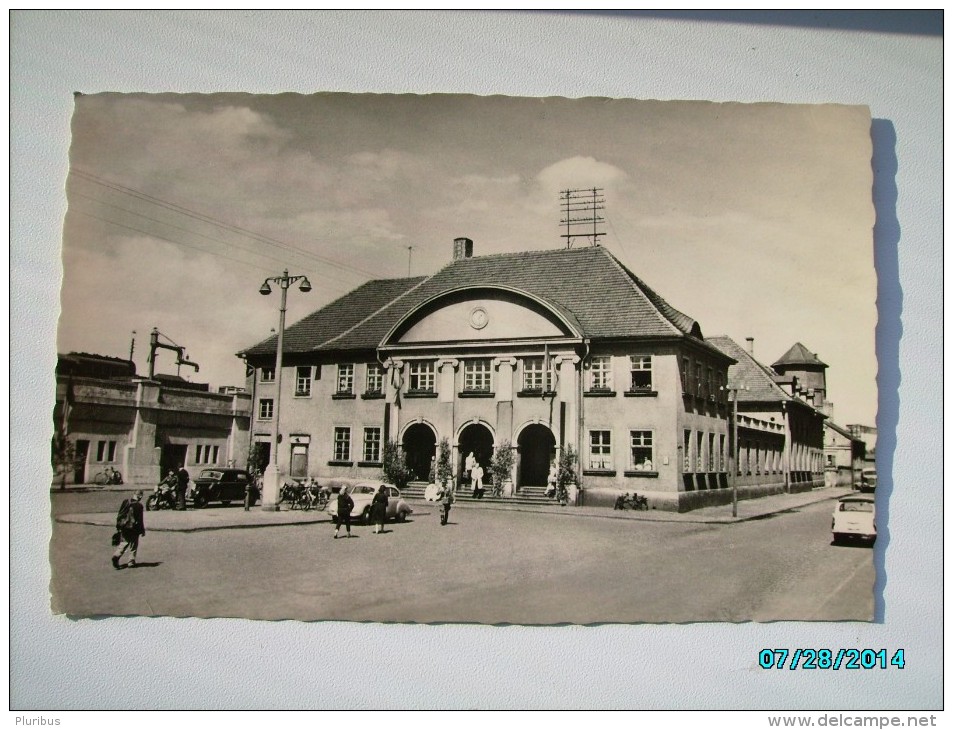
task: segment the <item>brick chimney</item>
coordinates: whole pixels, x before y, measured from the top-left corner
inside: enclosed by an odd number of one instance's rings
[[[464,237],[459,237],[454,239],[453,248],[453,259],[454,261],[465,258],[471,258],[473,255],[473,242],[471,239]]]
[[[747,348],[746,348],[749,355],[754,356],[754,337],[746,337]]]

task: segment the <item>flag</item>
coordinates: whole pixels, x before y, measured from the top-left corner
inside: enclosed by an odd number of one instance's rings
[[[544,347],[543,379],[541,397],[545,399],[545,393],[549,391],[550,375],[550,359],[548,347],[548,343]]]
[[[69,375],[63,402],[62,415],[61,430],[64,438],[69,434],[69,420],[75,401],[75,396],[73,386],[72,375]]]
[[[391,371],[391,384],[395,389],[395,406],[400,409],[401,405],[400,390],[402,386],[402,378],[397,366],[392,366]]]

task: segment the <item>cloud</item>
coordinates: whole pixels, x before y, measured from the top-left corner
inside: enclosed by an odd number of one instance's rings
[[[626,182],[629,176],[626,172],[608,163],[601,162],[591,157],[576,156],[571,158],[564,159],[550,165],[539,172],[536,177],[538,184],[548,192],[557,192],[568,189],[595,187],[603,187]]]

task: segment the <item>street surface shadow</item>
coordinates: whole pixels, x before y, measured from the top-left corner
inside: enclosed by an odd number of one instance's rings
[[[135,566],[129,566],[128,564],[124,564],[120,566],[120,570],[138,570],[144,568],[153,568],[158,567],[162,565],[162,560],[157,562],[137,562]]]

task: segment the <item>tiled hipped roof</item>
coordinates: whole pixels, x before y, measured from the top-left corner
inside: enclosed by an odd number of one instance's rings
[[[375,349],[396,323],[417,307],[437,296],[467,286],[500,286],[522,291],[539,298],[561,313],[587,338],[670,337],[693,336],[702,341],[701,329],[693,319],[675,309],[601,247],[589,247],[482,256],[454,260],[429,278],[378,280],[368,282],[349,294],[287,328],[285,336],[285,352]],[[249,355],[268,354],[274,351],[276,341],[273,336],[244,352]]]
[[[794,345],[780,358],[771,366],[775,368],[779,366],[789,366],[808,365],[818,367],[827,367],[827,365],[818,359],[816,355],[799,342]]]
[[[738,402],[797,402],[811,408],[806,402],[789,394],[774,381],[778,375],[775,371],[759,362],[744,348],[727,336],[706,337],[708,342],[724,353],[738,361],[729,367],[728,376],[729,387],[745,388],[738,391]]]

